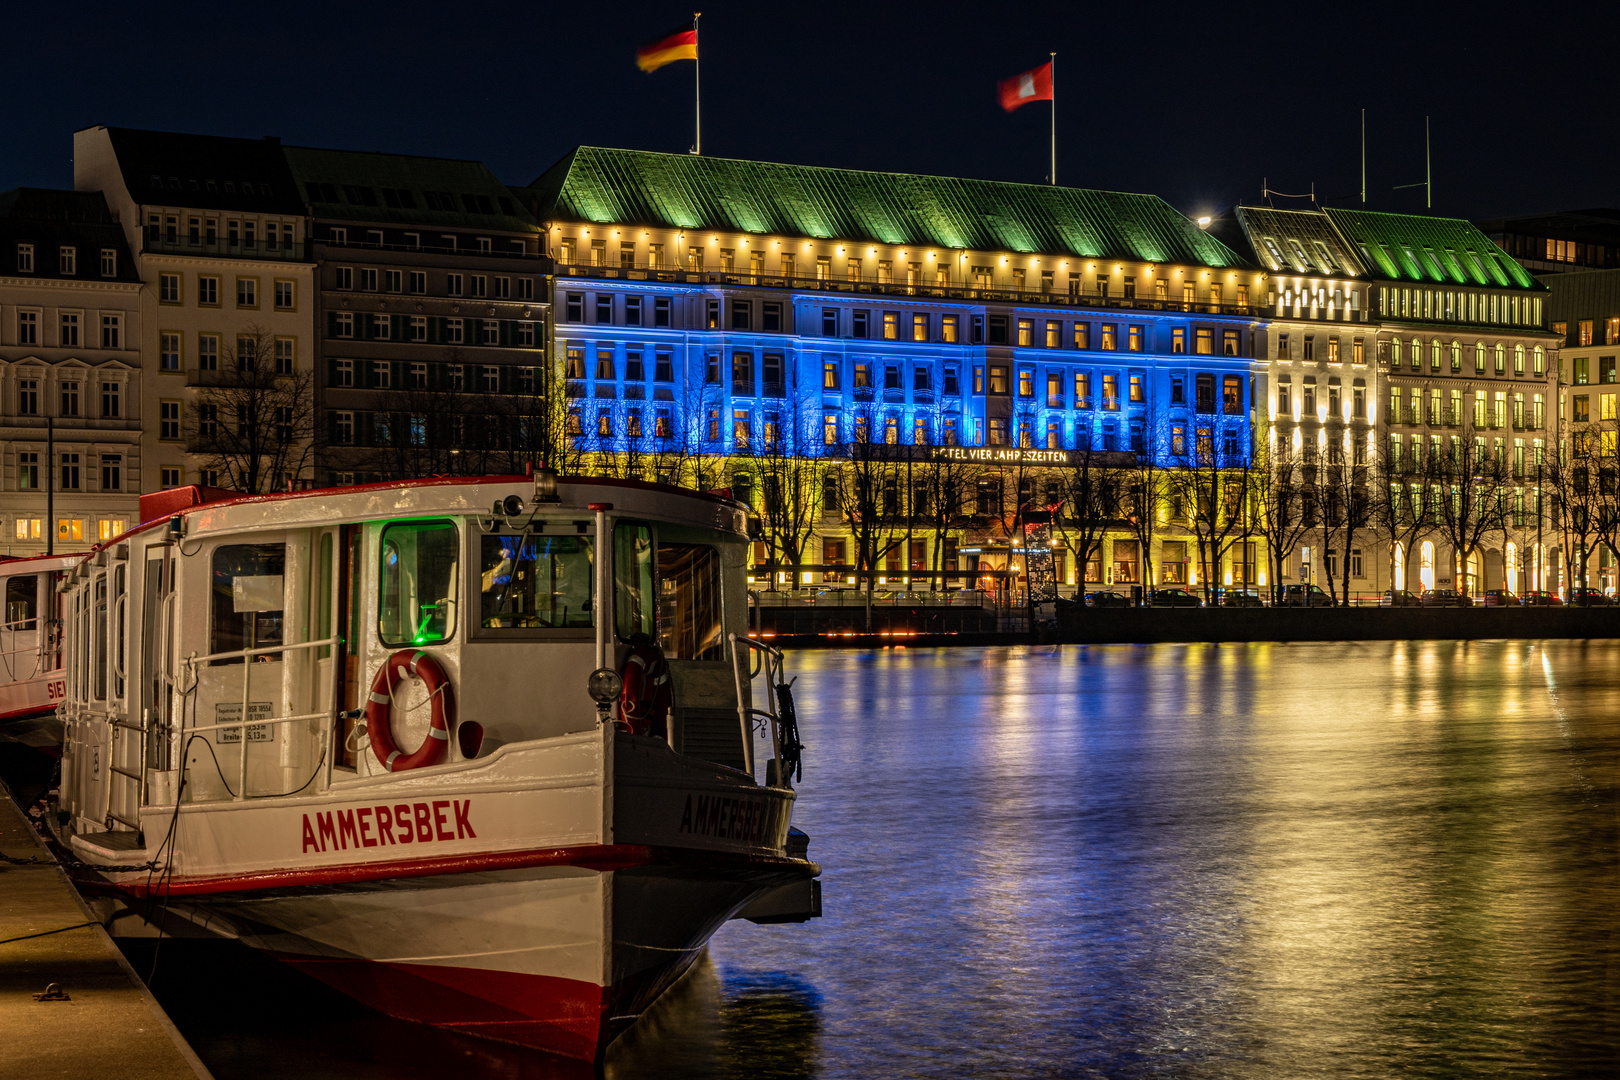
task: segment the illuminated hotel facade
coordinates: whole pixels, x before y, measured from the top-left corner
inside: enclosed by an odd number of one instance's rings
[[[970,180],[861,172],[580,147],[530,186],[533,204],[556,262],[552,343],[571,429],[598,458],[635,456],[649,477],[691,482],[681,471],[710,466],[714,484],[757,493],[760,455],[773,447],[838,468],[855,445],[879,444],[912,461],[984,458],[955,537],[909,537],[882,562],[895,577],[932,566],[948,570],[1007,569],[1010,522],[1026,507],[1062,499],[1052,475],[1082,455],[1151,455],[1169,469],[1203,445],[1234,466],[1248,458],[1255,431],[1258,301],[1266,282],[1255,265],[1156,197]],[[1061,559],[1057,577],[1065,592],[1086,584],[1199,583],[1185,533],[1168,517],[1152,551],[1124,532],[1110,534],[1087,570]],[[804,562],[834,564],[852,559],[830,494]],[[1239,548],[1235,582],[1256,581]],[[806,571],[799,585],[827,576]]]

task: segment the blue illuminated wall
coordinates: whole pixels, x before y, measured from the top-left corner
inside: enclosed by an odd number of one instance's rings
[[[993,303],[849,292],[615,279],[602,267],[560,267],[555,290],[555,352],[590,450],[624,450],[634,441],[632,417],[639,417],[639,450],[649,454],[687,437],[705,452],[734,453],[741,435],[756,447],[770,424],[806,456],[828,453],[828,425],[836,424],[836,444],[851,442],[859,425],[875,425],[872,437],[906,443],[1017,444],[1068,449],[1153,450],[1170,466],[1203,435],[1216,443],[1224,464],[1235,464],[1251,447],[1254,316],[1157,306]],[[599,438],[599,417],[606,413],[611,434]]]

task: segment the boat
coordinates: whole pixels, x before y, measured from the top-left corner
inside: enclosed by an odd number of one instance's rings
[[[747,635],[747,508],[726,496],[636,481],[562,478],[543,468],[528,476],[428,479],[206,501],[185,498],[75,564],[63,584],[67,665],[58,838],[81,892],[242,941],[389,1015],[592,1062],[677,980],[727,919],[798,923],[820,915],[819,867],[807,857],[808,836],[791,826],[800,743],[780,651]]]
[[[57,583],[65,572],[82,559],[83,553],[71,555],[49,555],[0,560],[0,596],[4,597],[4,619],[0,626],[0,727],[46,717],[55,712],[65,692],[61,643],[61,621],[57,606]]]

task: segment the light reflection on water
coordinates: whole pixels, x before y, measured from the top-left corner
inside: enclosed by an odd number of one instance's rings
[[[1418,642],[809,652],[791,658],[808,757],[796,818],[824,867],[826,918],[801,926],[726,925],[703,965],[609,1054],[613,1078],[918,1076],[1435,1077],[1612,1075],[1616,1044],[1617,776],[1620,772],[1620,645],[1612,643]],[[576,1075],[537,1056],[384,1020],[322,999],[322,1016],[275,1040],[286,1067],[269,1067],[241,1047],[266,1033],[175,1012],[220,1080],[294,1075],[348,1077],[493,1076]],[[382,1060],[338,1048],[381,1040],[405,1047]]]

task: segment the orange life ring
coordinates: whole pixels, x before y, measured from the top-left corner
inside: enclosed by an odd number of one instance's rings
[[[376,674],[370,689],[365,715],[370,745],[378,761],[389,771],[401,771],[437,764],[446,754],[452,726],[455,722],[455,701],[449,678],[436,660],[425,652],[418,650],[400,650],[389,657]],[[417,751],[407,755],[397,748],[391,730],[393,695],[400,682],[409,677],[421,678],[429,695],[430,711],[430,728]]]
[[[632,644],[621,671],[622,688],[619,700],[619,728],[638,734],[667,738],[667,715],[672,702],[671,676],[669,666],[658,644],[643,641]]]

